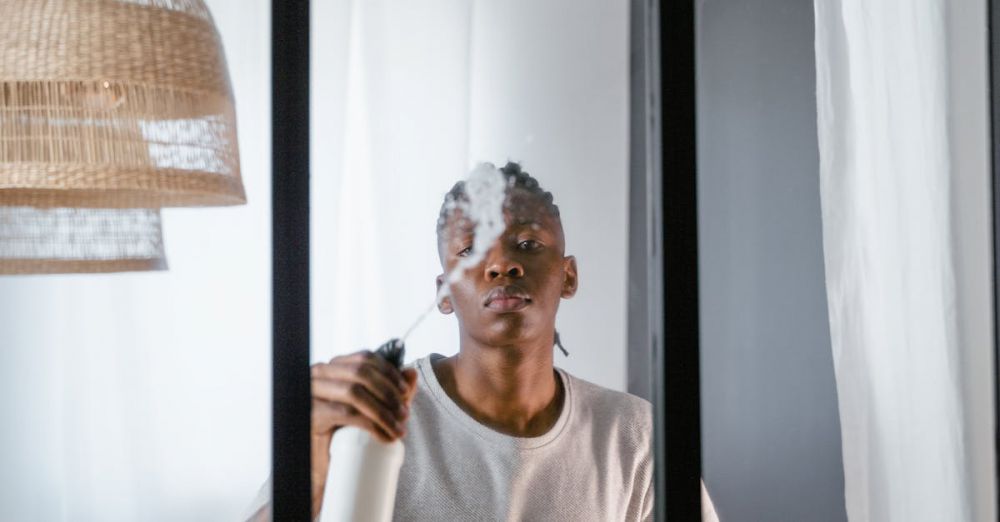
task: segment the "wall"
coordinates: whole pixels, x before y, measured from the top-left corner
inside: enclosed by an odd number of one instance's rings
[[[103,275],[0,277],[0,460],[0,520],[145,521],[197,521],[238,520],[270,469],[270,245],[269,2],[262,1],[208,0],[224,42],[236,99],[243,175],[249,204],[231,208],[164,210],[164,234],[169,272]]]
[[[699,208],[702,359],[702,420],[704,477],[722,520],[846,520],[839,422],[826,308],[818,180],[812,2],[775,0],[736,2],[705,0],[697,3],[698,73]]]
[[[945,2],[948,41],[949,135],[952,164],[952,203],[956,256],[957,315],[960,339],[966,422],[965,438],[972,485],[971,499],[973,520],[996,520],[996,458],[991,458],[995,453],[994,358],[992,289],[991,192],[988,78],[988,50],[987,9],[985,0]]]

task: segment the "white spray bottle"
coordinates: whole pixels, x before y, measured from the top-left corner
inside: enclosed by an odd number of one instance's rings
[[[324,492],[320,522],[390,522],[392,518],[400,468],[404,458],[404,447],[401,440],[385,443],[373,437],[365,430],[352,426],[343,426],[336,431],[331,441],[329,472]],[[375,353],[398,368],[402,367],[404,347],[400,339],[392,339],[380,347]]]

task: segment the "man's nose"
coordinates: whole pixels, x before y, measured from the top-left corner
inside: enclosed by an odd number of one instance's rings
[[[486,267],[486,279],[491,281],[498,278],[502,275],[512,278],[521,278],[524,274],[524,267],[501,249],[495,249],[500,251],[496,252]]]

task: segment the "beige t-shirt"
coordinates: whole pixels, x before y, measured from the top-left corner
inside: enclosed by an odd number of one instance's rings
[[[650,402],[626,393],[606,389],[557,369],[566,391],[563,409],[554,427],[543,436],[528,438],[512,437],[493,430],[475,421],[444,392],[431,366],[431,359],[444,356],[433,354],[415,361],[419,377],[404,444],[406,450],[395,503],[394,521],[460,520],[555,521],[643,521],[652,519],[653,486],[652,450],[653,428]]]
[[[410,364],[419,371],[418,390],[411,405],[408,432],[403,439],[405,455],[399,478],[393,521],[647,521],[653,519],[652,409],[649,402],[633,395],[604,388],[556,369],[565,389],[564,405],[553,429],[540,437],[524,438],[508,436],[480,424],[461,409],[443,390],[431,366],[431,360],[444,356],[434,353]],[[269,520],[270,479],[262,487],[249,511],[248,520]]]

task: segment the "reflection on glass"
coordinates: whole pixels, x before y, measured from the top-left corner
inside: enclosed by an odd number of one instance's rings
[[[396,405],[402,402],[406,450],[394,505],[396,519],[432,518],[437,513],[460,513],[472,518],[572,517],[586,507],[611,519],[636,518],[652,509],[649,403],[626,393],[625,307],[627,291],[628,6],[556,1],[538,3],[438,2],[395,3],[377,1],[316,8],[314,45],[326,51],[314,61],[315,136],[314,235],[314,368],[331,415],[369,426],[373,437],[398,438]],[[448,212],[470,194],[459,186],[449,197],[445,191],[480,161],[496,161],[506,180],[513,180],[498,237],[484,242],[483,257],[449,286],[450,268],[476,254],[473,215]],[[399,376],[357,352],[406,333],[407,366]],[[341,407],[345,382],[360,382],[366,406]],[[445,287],[442,298],[417,328],[410,327]],[[556,346],[556,330],[568,357]]]

